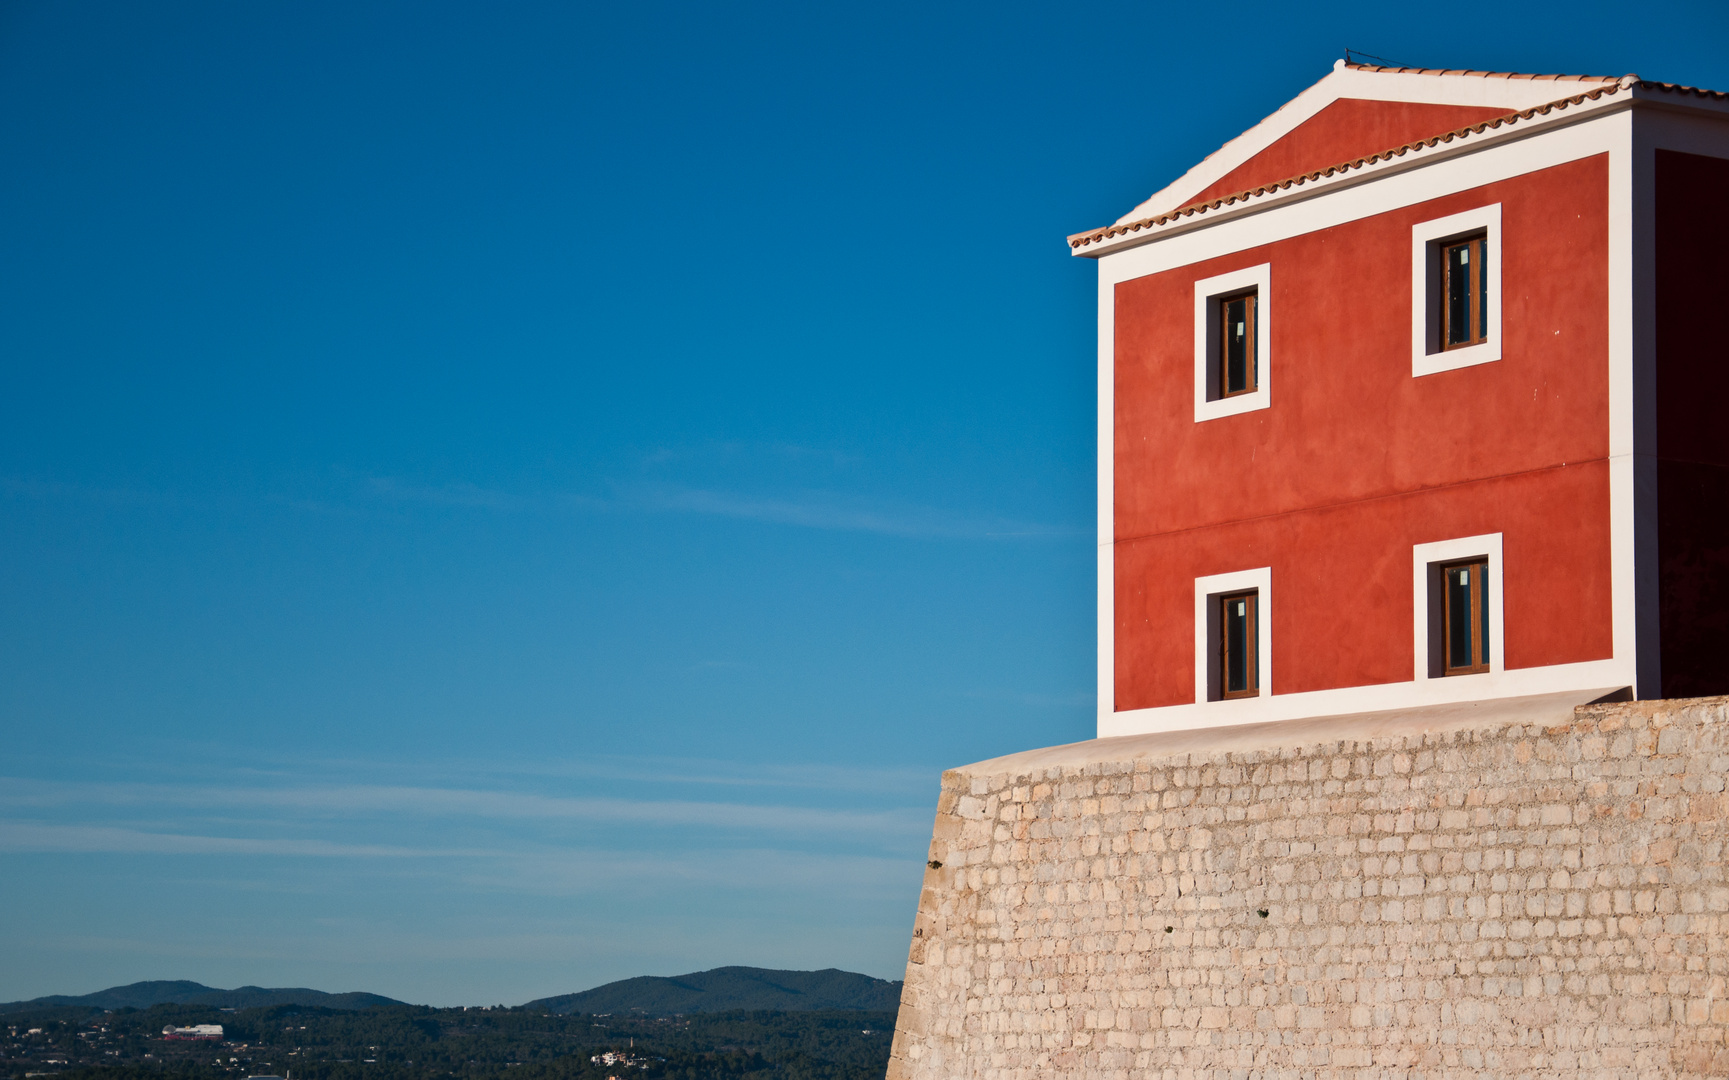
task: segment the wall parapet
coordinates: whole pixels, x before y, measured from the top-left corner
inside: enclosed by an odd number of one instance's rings
[[[1723,867],[1729,811],[1729,698],[1589,704],[1554,695],[1468,707],[1097,740],[1000,758],[944,773],[888,1080],[1176,1077],[1680,1077],[1729,1075],[1729,886]]]

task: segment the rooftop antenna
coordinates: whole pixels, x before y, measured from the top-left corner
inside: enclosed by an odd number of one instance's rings
[[[1346,47],[1345,52],[1346,63],[1360,64],[1371,60],[1376,66],[1389,67],[1400,67],[1405,66],[1389,59]]]

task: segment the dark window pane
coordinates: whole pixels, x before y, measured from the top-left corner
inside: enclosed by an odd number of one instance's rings
[[[1248,389],[1248,333],[1247,320],[1249,316],[1247,299],[1242,297],[1226,302],[1226,394],[1238,393]]]
[[[1472,616],[1470,601],[1470,585],[1471,569],[1464,567],[1449,567],[1444,572],[1446,576],[1445,589],[1447,609],[1448,634],[1446,663],[1449,668],[1469,667],[1473,665],[1471,642]]]
[[[1470,244],[1458,244],[1445,249],[1445,271],[1447,314],[1447,341],[1449,345],[1465,343],[1471,340],[1470,315]]]
[[[1248,690],[1247,653],[1248,644],[1247,635],[1247,599],[1240,597],[1226,599],[1225,625],[1227,666],[1225,689],[1229,694]]]
[[[1477,325],[1474,329],[1476,338],[1481,339],[1486,338],[1486,328],[1488,324],[1487,255],[1487,239],[1477,241],[1477,277],[1479,300]]]

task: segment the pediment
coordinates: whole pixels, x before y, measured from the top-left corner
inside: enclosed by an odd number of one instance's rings
[[[1381,68],[1337,62],[1334,71],[1117,220],[1121,225],[1362,157],[1580,92],[1580,83],[1595,85],[1616,81],[1615,77],[1537,76],[1500,73]]]

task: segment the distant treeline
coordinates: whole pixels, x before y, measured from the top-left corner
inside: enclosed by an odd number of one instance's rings
[[[233,1080],[254,1075],[292,1075],[293,1080],[602,1080],[707,1080],[711,1078],[783,1078],[787,1080],[881,1080],[885,1072],[896,1014],[886,1011],[739,1011],[656,1018],[639,1015],[552,1014],[538,1009],[440,1009],[401,1005],[352,1010],[286,1005],[229,1012],[201,1006],[160,1005],[147,1009],[106,1012],[64,1007],[7,1014],[0,1029],[10,1031],[0,1076],[23,1080],[26,1073],[50,1073],[58,1080]],[[165,1025],[224,1024],[222,1043],[163,1040]],[[624,1056],[608,1064],[591,1060],[607,1052]]]

